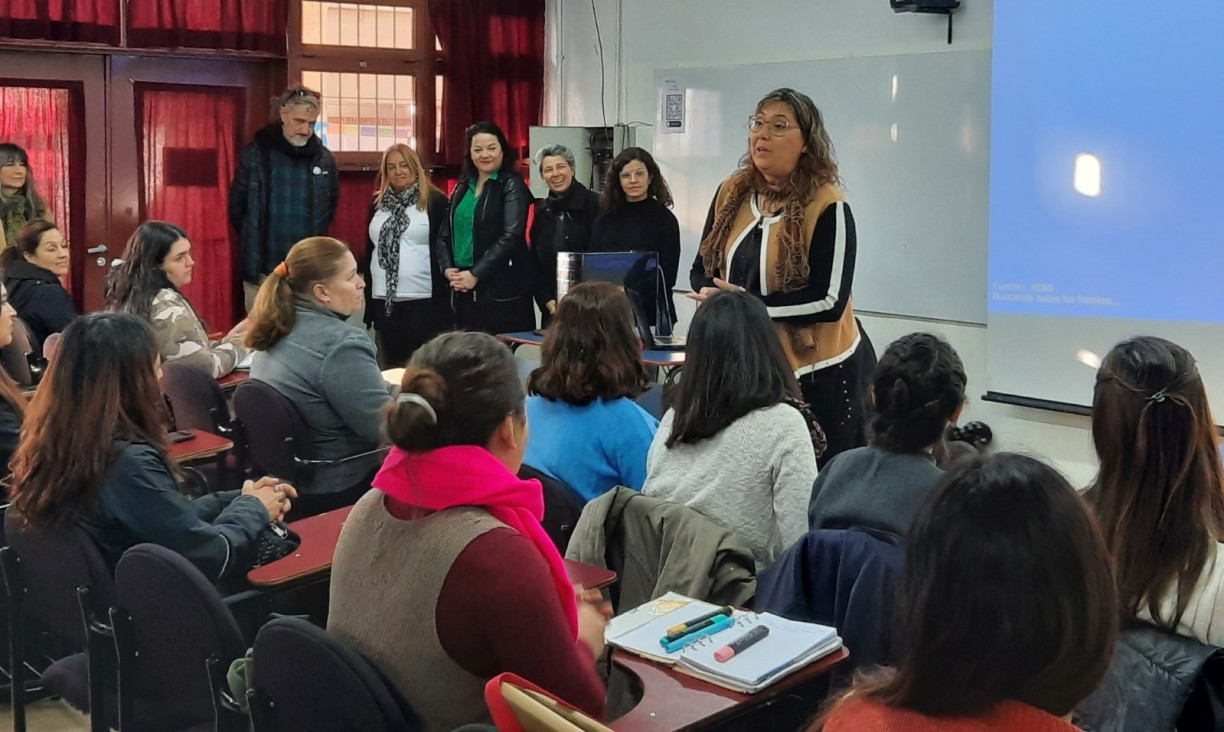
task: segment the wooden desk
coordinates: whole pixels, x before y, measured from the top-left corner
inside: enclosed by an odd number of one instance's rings
[[[195,435],[194,439],[169,444],[167,453],[171,460],[180,463],[199,461],[220,456],[234,447],[233,442],[227,438],[200,430],[188,430]]]
[[[643,692],[641,700],[625,715],[608,724],[614,730],[628,732],[674,732],[707,728],[765,707],[791,694],[811,698],[813,707],[827,691],[828,677],[832,669],[849,658],[849,652],[843,648],[799,670],[757,693],[750,695],[731,691],[618,649],[613,651],[612,662],[619,670],[640,680]]]
[[[643,349],[641,358],[643,365],[664,368],[666,382],[672,383],[685,362],[685,351],[675,351],[651,349]],[[518,346],[526,345],[538,347],[542,345],[544,337],[530,331],[497,334],[497,338],[510,345],[512,351],[517,350]]]
[[[234,389],[243,382],[250,378],[250,374],[249,370],[235,370],[217,379],[218,384],[223,391],[230,391]]]
[[[300,536],[302,541],[297,551],[281,559],[250,571],[247,578],[254,587],[273,588],[300,581],[321,579],[330,571],[334,553],[343,525],[352,509],[346,507],[291,523],[289,527]],[[580,584],[587,589],[601,589],[616,582],[616,574],[610,570],[570,560],[565,560],[568,573],[575,584]]]

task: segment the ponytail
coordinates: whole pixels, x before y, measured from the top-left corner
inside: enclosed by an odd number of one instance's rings
[[[328,237],[310,237],[300,241],[291,248],[285,259],[266,278],[260,287],[250,314],[251,326],[245,338],[246,346],[258,351],[268,351],[292,331],[296,321],[295,299],[309,297],[313,285],[330,279],[338,274],[349,251],[348,246],[339,240]]]

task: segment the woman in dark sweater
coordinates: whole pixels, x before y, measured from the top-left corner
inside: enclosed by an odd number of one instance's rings
[[[450,730],[468,723],[491,721],[482,696],[488,679],[510,671],[530,680],[592,715],[602,716],[606,696],[594,663],[602,655],[605,615],[585,597],[577,597],[559,553],[539,523],[545,507],[540,482],[517,478],[528,436],[523,389],[511,352],[495,339],[483,333],[447,333],[420,347],[407,366],[398,400],[386,410],[386,432],[395,445],[374,482],[374,488],[357,503],[343,527],[333,560],[328,631],[351,642],[384,672],[420,716],[425,730]]]
[[[26,403],[16,384],[3,369],[0,369],[0,481],[9,476],[9,461],[17,445]],[[12,341],[15,324],[16,312],[9,302],[6,290],[0,285],[0,348],[7,346]],[[7,490],[0,488],[0,493],[7,494]]]
[[[31,404],[18,448],[12,459],[12,505],[31,526],[48,526],[73,521],[94,539],[112,569],[127,548],[142,543],[155,543],[181,554],[214,583],[250,565],[256,540],[271,519],[280,519],[297,492],[272,477],[246,483],[243,490],[215,493],[191,501],[180,492],[180,475],[166,455],[166,417],[158,384],[158,346],[149,325],[136,315],[96,312],[78,319],[66,329],[58,351]]]
[[[61,331],[78,316],[71,297],[60,280],[69,273],[69,253],[68,244],[63,235],[52,223],[39,219],[29,223],[21,230],[13,244],[0,255],[0,264],[3,268],[4,283],[8,290],[11,303],[27,326],[33,339],[36,353],[41,355],[41,346],[49,335]]]
[[[670,294],[676,283],[681,251],[678,220],[669,209],[673,204],[670,190],[651,154],[642,148],[626,148],[614,159],[606,181],[602,197],[603,212],[595,222],[591,251],[652,251],[657,253],[665,282],[670,314],[675,322],[675,311]]]
[[[589,250],[594,224],[600,212],[599,196],[574,179],[575,160],[572,151],[564,145],[551,145],[541,149],[537,155],[540,174],[548,185],[549,194],[535,203],[535,215],[530,230],[531,249],[538,266],[538,278],[535,290],[536,301],[547,325],[556,310],[556,273],[558,252],[581,252]]]
[[[435,264],[449,281],[451,294],[457,328],[494,334],[530,330],[536,326],[531,294],[535,277],[525,237],[531,194],[521,176],[516,172],[513,151],[500,127],[491,122],[478,122],[467,129],[466,138],[468,152],[456,187],[451,197],[449,214],[435,246]]]

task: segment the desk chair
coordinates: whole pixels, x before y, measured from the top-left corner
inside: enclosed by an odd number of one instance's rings
[[[231,661],[244,655],[246,647],[236,622],[215,587],[193,565],[178,554],[161,546],[145,543],[126,550],[115,570],[115,606],[110,609],[118,667],[118,716],[120,732],[183,730],[238,732],[247,729],[249,721],[244,715],[226,708],[220,692],[226,688],[224,674]]]
[[[317,468],[339,465],[356,460],[368,459],[391,448],[385,447],[336,459],[316,459],[309,452],[311,441],[309,428],[294,403],[267,383],[251,379],[236,387],[233,397],[234,415],[234,442],[244,444],[242,451],[255,476],[271,475],[288,480],[296,486],[309,485]],[[295,505],[304,506],[310,501],[309,491],[299,491],[300,496]],[[295,512],[295,518],[302,518],[311,514]]]
[[[214,470],[204,470],[205,475],[214,491],[241,487],[241,476],[245,475],[246,468],[241,446],[234,436],[229,405],[217,381],[199,368],[180,362],[171,361],[163,365],[163,374],[160,384],[176,430],[198,430],[227,437],[235,442],[235,449],[223,465],[229,470],[223,470],[220,461]],[[225,485],[227,474],[231,469],[239,479],[238,485]]]
[[[115,591],[109,569],[92,539],[79,527],[69,524],[51,529],[37,529],[26,525],[23,517],[11,506],[4,519],[9,546],[0,550],[7,594],[13,698],[14,731],[24,732],[27,691],[26,620],[36,619],[73,654],[51,664],[42,674],[43,689],[32,697],[59,695],[81,711],[98,710],[91,717],[91,728],[97,732],[107,731],[115,685],[115,661],[107,614]]]
[[[287,617],[274,620],[263,627],[257,635],[254,647],[254,681],[248,693],[254,732],[296,732],[304,730],[361,730],[365,732],[415,732],[423,729],[416,714],[398,692],[369,661],[319,628],[301,619]]]
[[[518,477],[525,480],[536,479],[542,484],[545,509],[541,525],[560,552],[564,554],[582,511],[582,503],[574,489],[563,481],[556,479],[533,467],[523,464],[518,472]]]

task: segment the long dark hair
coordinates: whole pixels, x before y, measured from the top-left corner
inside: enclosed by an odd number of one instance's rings
[[[568,292],[558,303],[555,321],[550,327],[542,345],[540,366],[531,373],[527,387],[529,393],[583,407],[598,398],[608,401],[624,397],[635,398],[649,389],[649,378],[641,361],[640,342],[634,323],[634,313],[627,295],[610,282],[583,282]]]
[[[24,197],[24,216],[27,221],[45,217],[47,210],[47,205],[43,198],[37,193],[28,155],[23,148],[13,143],[0,143],[0,166],[16,163],[22,164],[27,170],[26,182],[20,191]],[[6,196],[0,190],[0,222],[4,221],[10,213],[10,207],[15,204],[10,196]]]
[[[155,371],[158,349],[150,324],[135,315],[102,312],[80,316],[63,331],[59,347],[28,409],[17,449],[12,459],[11,494],[14,505],[31,524],[50,525],[89,510],[116,455],[112,442],[148,443],[164,453],[167,416]]]
[[[1098,518],[1116,566],[1122,610],[1133,617],[1143,610],[1159,625],[1174,631],[1183,615],[1200,576],[1216,553],[1216,543],[1224,538],[1224,486],[1218,440],[1205,389],[1191,354],[1176,344],[1157,337],[1137,337],[1119,344],[1108,353],[1098,372],[1093,401],[1092,435],[1101,468],[1087,496]],[[1171,596],[1177,600],[1172,615],[1161,608]]]
[[[718,292],[699,307],[688,332],[685,354],[685,371],[672,405],[674,421],[665,446],[671,447],[678,443],[695,443],[713,436],[749,412],[782,403],[789,397],[798,398],[800,393],[797,381],[783,351],[774,325],[763,303],[752,294],[741,292]]]
[[[465,132],[464,162],[461,169],[460,180],[466,181],[478,178],[478,172],[471,156],[471,147],[474,137],[479,134],[489,134],[496,137],[503,154],[503,158],[499,171],[499,176],[508,173],[518,174],[516,169],[518,150],[511,147],[504,132],[496,123],[489,121],[482,121],[469,126]]]
[[[890,344],[879,360],[872,379],[872,391],[874,410],[872,444],[897,453],[919,452],[941,441],[948,423],[964,403],[967,379],[964,367],[956,351],[944,339],[929,333],[912,333]]]
[[[169,288],[177,291],[164,272],[163,263],[176,242],[188,236],[182,228],[168,222],[152,220],[141,224],[128,240],[123,257],[123,261],[111,274],[106,293],[107,304],[110,310],[135,314],[146,318],[150,316],[152,300],[161,289]]]
[[[384,407],[386,434],[395,445],[406,451],[421,452],[453,445],[486,445],[500,424],[511,414],[523,418],[525,395],[513,356],[507,347],[488,334],[475,332],[452,332],[435,337],[417,350],[407,364],[401,383],[401,395],[416,395],[425,399],[433,413],[414,401],[399,400]]]
[[[1098,686],[1109,666],[1119,623],[1110,559],[1099,530],[1082,499],[1058,472],[1033,458],[1003,453],[973,459],[945,475],[917,516],[907,538],[905,567],[895,628],[900,629],[898,665],[859,676],[845,701],[859,697],[934,717],[978,716],[1005,699],[1020,702],[1062,717]]]
[[[650,180],[646,196],[665,206],[672,207],[673,199],[669,187],[652,155],[641,147],[631,147],[625,149],[615,157],[608,172],[601,198],[601,209],[606,212],[614,211],[629,203],[619,180],[620,172],[631,162],[640,160],[646,167]]]
[[[0,368],[0,399],[7,403],[19,419],[23,418],[26,410],[27,404],[25,399],[16,383],[3,368]],[[4,285],[0,283],[0,308],[5,306],[12,307],[8,302],[8,294]],[[0,473],[6,472],[8,466],[0,466]]]

